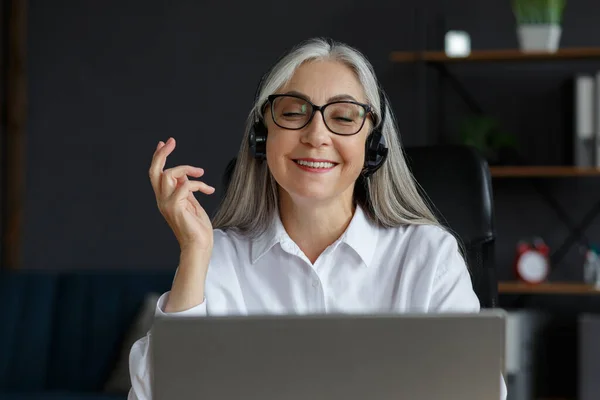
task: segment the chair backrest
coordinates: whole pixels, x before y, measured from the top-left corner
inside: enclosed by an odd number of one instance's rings
[[[497,285],[494,248],[495,237],[493,203],[493,195],[488,165],[485,159],[473,148],[465,146],[443,146],[411,147],[404,149],[408,165],[419,186],[421,193],[443,225],[453,232],[462,245],[473,283],[474,290],[483,308],[492,308],[497,306]],[[236,162],[234,157],[227,166],[223,178],[223,186],[227,187]]]
[[[423,196],[441,222],[452,231],[462,244],[471,275],[474,289],[483,308],[497,307],[497,283],[494,251],[495,231],[492,184],[487,162],[478,151],[469,146],[447,145],[411,147],[405,149],[406,161],[416,180]]]

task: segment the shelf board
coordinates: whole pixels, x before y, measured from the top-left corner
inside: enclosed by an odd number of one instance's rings
[[[509,61],[538,61],[592,59],[600,59],[600,47],[583,47],[581,48],[563,48],[554,53],[542,52],[529,52],[525,53],[518,49],[484,50],[473,50],[468,57],[449,57],[442,51],[427,51],[423,52],[397,51],[390,52],[390,61],[398,63],[410,63],[420,61],[435,63],[453,63],[476,62]]]
[[[498,292],[501,294],[549,294],[580,295],[589,294],[600,295],[600,289],[596,288],[595,286],[581,283],[543,283],[535,285],[518,282],[500,282],[498,286]]]
[[[588,168],[563,166],[528,166],[524,167],[518,166],[500,166],[496,167],[490,167],[490,172],[492,177],[567,177],[600,176],[600,168],[596,168],[592,167]]]

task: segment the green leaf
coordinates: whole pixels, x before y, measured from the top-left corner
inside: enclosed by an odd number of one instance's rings
[[[561,24],[563,13],[566,6],[566,0],[512,0],[512,9],[516,19],[519,24]]]
[[[485,116],[471,116],[462,120],[459,131],[461,143],[475,147],[482,151],[486,152],[495,151],[499,149],[508,147],[513,148],[517,148],[517,140],[515,136],[506,132],[500,131],[499,126],[499,122],[493,118]]]

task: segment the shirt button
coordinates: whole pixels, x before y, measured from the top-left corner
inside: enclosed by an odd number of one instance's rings
[[[315,289],[316,288],[319,286],[319,283],[316,279],[315,281],[313,281],[312,285]]]

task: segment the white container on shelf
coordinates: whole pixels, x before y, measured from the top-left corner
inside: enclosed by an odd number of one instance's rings
[[[517,31],[520,49],[526,52],[555,52],[558,50],[563,27],[557,24],[522,24],[518,26]]]

